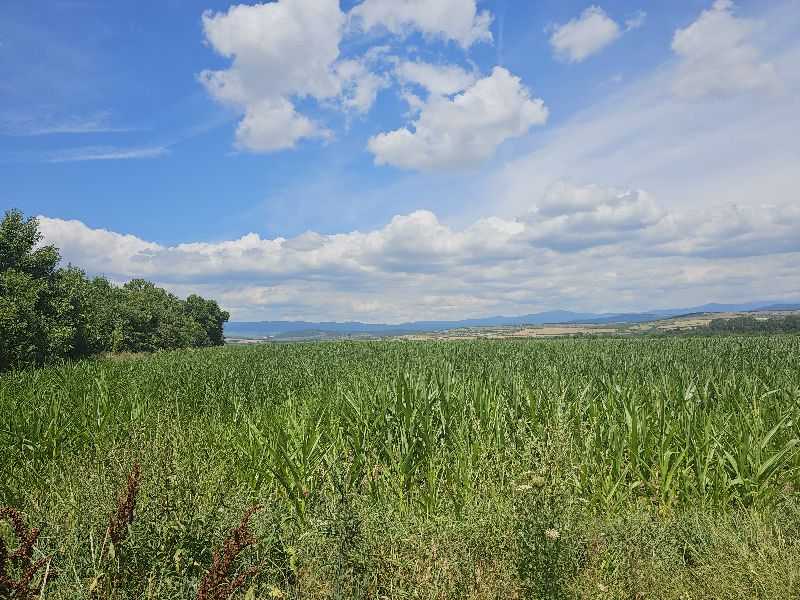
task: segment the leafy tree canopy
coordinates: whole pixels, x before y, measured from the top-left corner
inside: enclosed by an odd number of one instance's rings
[[[102,277],[88,278],[82,270],[72,266],[59,269],[60,255],[56,246],[43,244],[36,218],[25,218],[21,212],[12,209],[6,213],[0,224],[0,371],[67,358],[78,358],[104,352],[149,352],[166,349],[220,345],[224,343],[224,324],[230,317],[215,301],[192,295],[184,301],[145,280],[135,279],[119,287]]]

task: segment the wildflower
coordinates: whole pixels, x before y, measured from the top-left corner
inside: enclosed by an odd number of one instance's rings
[[[523,492],[531,490],[533,487],[532,485],[524,484],[519,484],[521,485],[517,485],[515,489],[519,492]]]
[[[560,537],[560,533],[557,529],[549,528],[551,529],[547,529],[544,533],[545,537],[549,540],[554,541],[558,540]]]

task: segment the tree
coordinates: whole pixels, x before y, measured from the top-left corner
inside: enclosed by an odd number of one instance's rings
[[[119,312],[119,306],[121,302],[121,291],[104,277],[96,277],[88,282],[86,332],[86,341],[89,354],[96,354],[109,351],[117,351],[121,346],[122,333]]]
[[[65,330],[52,327],[48,320],[55,312],[52,304],[57,265],[60,259],[57,249],[51,245],[36,248],[42,239],[35,217],[25,220],[21,212],[13,210],[6,212],[0,226],[0,370],[27,364],[40,364],[52,353],[64,353]]]
[[[12,269],[0,272],[0,371],[16,366],[38,362],[42,352],[38,341],[43,332],[41,326],[38,308],[42,291],[42,283],[37,281],[29,275]]]
[[[161,348],[173,348],[178,347],[179,328],[176,323],[176,316],[170,310],[170,298],[168,293],[149,282],[142,279],[134,279],[122,286],[118,313],[120,337],[120,345],[114,350],[132,352],[151,352]]]
[[[90,280],[83,271],[70,265],[59,269],[60,254],[53,245],[41,245],[42,237],[35,218],[25,219],[19,211],[11,210],[6,213],[0,225],[0,371],[28,365],[40,365],[48,361],[88,356],[104,352],[150,352],[159,350],[224,344],[223,327],[229,316],[216,302],[193,294],[185,301],[143,279],[135,279],[118,288],[102,276]]]
[[[41,280],[53,276],[60,258],[58,250],[52,245],[43,246],[37,249],[36,246],[42,241],[42,236],[38,229],[38,220],[32,217],[26,220],[19,210],[11,210],[6,212],[0,226],[0,274],[10,270],[28,274],[35,279]]]
[[[203,328],[205,334],[203,342],[198,345],[212,346],[216,346],[224,344],[224,323],[228,321],[230,317],[229,313],[220,309],[216,301],[212,300],[207,300],[197,295],[193,294],[187,297],[185,304],[186,310],[188,315]]]

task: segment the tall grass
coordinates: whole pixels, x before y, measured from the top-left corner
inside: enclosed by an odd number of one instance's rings
[[[252,560],[267,565],[252,593],[309,596],[413,597],[497,597],[490,591],[542,597],[575,594],[581,585],[624,595],[660,585],[656,569],[649,580],[627,579],[616,569],[632,556],[613,554],[623,538],[617,529],[626,519],[632,545],[652,543],[647,535],[669,535],[665,550],[682,543],[697,565],[717,551],[747,548],[744,531],[763,536],[773,568],[780,569],[786,552],[798,549],[796,516],[800,486],[800,337],[442,342],[346,342],[264,346],[161,353],[142,359],[85,361],[56,368],[7,374],[0,382],[0,505],[13,505],[48,523],[45,545],[61,553],[62,573],[51,594],[79,594],[91,569],[80,550],[101,533],[119,478],[138,459],[143,476],[140,512],[129,538],[130,576],[119,592],[157,597],[191,597],[222,535],[237,523],[244,507],[257,503],[266,507],[254,526],[261,542]],[[798,584],[798,569],[790,561],[771,586]],[[693,567],[682,565],[689,583]],[[693,518],[698,527],[680,529]],[[729,572],[719,586],[736,579]],[[650,532],[635,536],[635,526]]]

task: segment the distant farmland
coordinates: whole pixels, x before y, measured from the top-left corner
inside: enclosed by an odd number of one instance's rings
[[[707,305],[712,311],[671,309],[657,313],[639,313],[596,315],[554,311],[516,317],[496,317],[455,321],[420,321],[391,325],[354,322],[304,322],[300,321],[246,322],[231,322],[224,327],[228,343],[250,344],[265,341],[318,341],[342,339],[377,339],[400,338],[421,340],[450,339],[545,337],[580,335],[620,335],[625,336],[684,332],[702,334],[720,333],[724,328],[709,329],[713,320],[719,323],[752,319],[768,322],[779,326],[765,329],[761,333],[793,333],[800,330],[800,305],[772,305],[750,310],[721,310],[725,305]],[[742,328],[740,333],[753,332],[750,328]],[[733,328],[730,332],[735,333],[739,328]]]
[[[28,526],[43,526],[32,560],[43,560],[32,581],[46,584],[46,598],[219,598],[202,590],[233,590],[237,574],[243,575],[233,597],[270,598],[800,598],[800,336],[727,336],[417,342],[409,340],[260,345],[166,352],[128,358],[88,360],[65,366],[5,374],[0,380],[0,505],[19,508]],[[227,536],[242,546],[225,565],[211,556]],[[212,564],[222,569],[232,587],[214,586]],[[241,528],[231,535],[248,507],[260,507]],[[10,527],[0,534],[12,551],[17,545]],[[18,577],[21,566],[8,558],[8,572]]]

